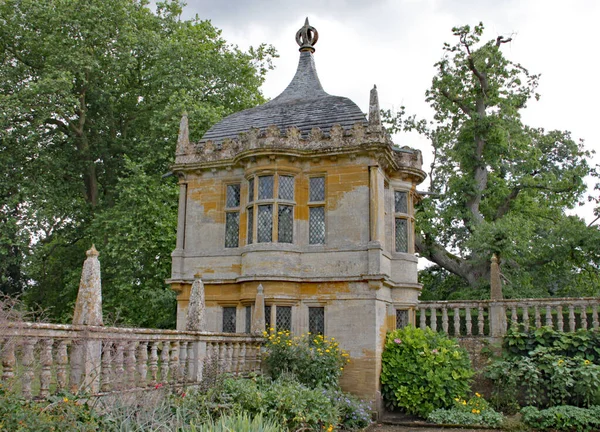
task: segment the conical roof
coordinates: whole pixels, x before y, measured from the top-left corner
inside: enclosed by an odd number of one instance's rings
[[[367,119],[358,106],[348,98],[330,95],[324,91],[317,73],[313,56],[314,49],[312,45],[316,42],[317,36],[316,30],[309,25],[307,20],[304,27],[299,30],[296,39],[300,47],[300,57],[296,74],[285,90],[278,96],[272,100],[260,106],[232,114],[210,128],[202,138],[201,142],[209,141],[220,142],[227,138],[237,138],[238,134],[248,131],[252,128],[265,129],[269,126],[276,125],[283,132],[290,127],[297,127],[303,136],[308,135],[312,128],[319,128],[326,132],[335,124],[339,124],[345,129],[349,129],[356,123],[368,124]]]

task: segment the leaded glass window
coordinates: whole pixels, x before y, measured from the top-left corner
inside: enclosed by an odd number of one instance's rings
[[[398,213],[408,213],[408,196],[407,192],[403,191],[395,191],[394,195],[395,201],[395,212]]]
[[[272,242],[272,226],[273,222],[272,215],[272,205],[258,205],[257,226],[257,242],[261,243],[264,242]]]
[[[236,333],[236,307],[223,307],[223,314],[222,331],[225,333]]]
[[[240,184],[234,184],[232,185],[227,185],[226,196],[226,208],[235,208],[239,207],[240,203]]]
[[[247,210],[247,244],[252,244],[253,242],[253,235],[254,213],[254,207],[249,207]]]
[[[401,252],[408,253],[408,220],[401,218],[395,218],[395,248],[396,252]]]
[[[274,195],[274,178],[273,174],[268,176],[260,176],[258,184],[258,199],[273,199]]]
[[[400,309],[396,310],[396,328],[399,329],[406,327],[409,323],[409,311],[407,310],[398,310]]]
[[[253,202],[254,200],[254,178],[250,178],[248,182],[248,202]]]
[[[278,331],[282,331],[286,330],[291,331],[292,317],[292,310],[291,306],[276,306],[276,328]]]
[[[251,306],[246,306],[245,309],[245,333],[251,333]]]
[[[311,177],[309,187],[309,202],[321,202],[325,201],[325,177]]]
[[[239,212],[227,212],[226,215],[226,228],[225,243],[225,247],[229,248],[233,248],[238,247],[239,235]]]
[[[293,206],[283,205],[278,205],[278,242],[283,243],[293,243]]]
[[[287,200],[292,201],[294,200],[294,177],[290,176],[279,176],[279,186],[278,195],[279,199]]]
[[[309,332],[312,334],[324,334],[325,326],[324,314],[325,308],[323,307],[309,307]]]
[[[309,244],[325,244],[325,209],[322,205],[318,207],[311,207],[309,215]]]
[[[271,327],[271,306],[269,305],[270,306],[265,305],[264,311],[265,315],[265,325],[267,332]]]

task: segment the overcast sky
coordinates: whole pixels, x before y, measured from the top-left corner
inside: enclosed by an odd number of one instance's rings
[[[534,73],[542,73],[539,89],[542,97],[539,102],[532,101],[522,115],[526,124],[552,129],[571,130],[575,139],[584,138],[588,148],[600,150],[599,108],[600,92],[599,76],[600,0],[323,0],[319,1],[255,0],[189,0],[184,12],[185,19],[197,14],[201,19],[210,19],[215,26],[222,29],[225,40],[244,48],[265,42],[276,46],[280,56],[275,62],[276,69],[270,72],[262,89],[268,98],[276,97],[288,84],[295,72],[299,53],[294,37],[307,16],[320,35],[316,45],[315,60],[321,82],[328,93],[351,98],[364,112],[368,111],[369,90],[377,83],[381,107],[389,110],[405,105],[408,113],[430,118],[433,113],[425,102],[424,94],[435,72],[433,65],[442,55],[443,42],[455,43],[450,29],[454,26],[483,22],[486,28],[483,40],[494,39],[499,35],[511,36],[514,40],[502,48],[509,60],[520,63]],[[416,136],[399,135],[394,137],[396,143],[421,149],[427,165],[432,151],[427,142]],[[580,214],[591,220],[590,208]]]

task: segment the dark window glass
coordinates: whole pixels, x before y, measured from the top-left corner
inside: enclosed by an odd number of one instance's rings
[[[253,202],[254,200],[254,178],[251,178],[248,182],[248,202]]]
[[[236,307],[223,307],[223,332],[228,333],[236,333]]]
[[[314,202],[320,202],[325,201],[325,177],[310,177],[309,194],[309,201]]]
[[[278,205],[278,243],[293,243],[293,206]]]
[[[406,327],[409,323],[409,317],[408,310],[396,310],[396,328],[399,329]]]
[[[245,333],[251,333],[251,306],[246,306],[245,309]]]
[[[240,187],[239,183],[234,185],[227,185],[226,196],[226,208],[232,208],[239,207],[240,203]]]
[[[254,207],[251,207],[247,209],[247,219],[248,223],[247,236],[247,244],[252,244],[253,242],[253,232],[254,212]]]
[[[239,235],[239,212],[227,212],[226,215],[226,228],[225,247],[229,248],[233,248],[238,247]]]
[[[399,191],[395,191],[394,198],[395,196],[395,212],[398,213],[408,213],[408,196],[407,192]]]
[[[313,334],[324,334],[324,307],[309,307],[309,332]]]
[[[274,178],[271,174],[270,176],[263,176],[259,177],[258,188],[258,199],[272,199],[274,196]]]
[[[279,199],[294,201],[294,177],[290,176],[279,176],[279,190],[278,195]]]
[[[396,218],[395,223],[395,248],[396,252],[401,252],[408,253],[408,239],[407,220],[400,218]]]
[[[265,312],[264,310],[265,316],[265,327],[268,332],[271,326],[271,306],[269,305],[270,306],[265,306]]]
[[[292,310],[291,306],[276,306],[276,327],[277,331],[282,331],[286,330],[291,331],[292,315]]]
[[[257,242],[259,243],[272,241],[272,222],[273,224],[272,216],[272,205],[258,205],[257,226]]]
[[[325,244],[325,210],[322,206],[320,207],[311,207],[309,215],[309,244]]]

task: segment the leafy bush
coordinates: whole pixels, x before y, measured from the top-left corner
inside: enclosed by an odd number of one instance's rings
[[[265,346],[266,350],[265,363],[269,374],[275,379],[285,373],[292,373],[303,384],[312,388],[321,387],[338,387],[341,374],[345,364],[349,361],[347,353],[340,349],[334,338],[328,338],[324,336],[307,333],[300,336],[292,337],[289,331],[275,331],[272,327],[269,333],[263,332],[267,339]]]
[[[345,430],[359,430],[367,427],[371,422],[372,414],[370,406],[367,402],[359,400],[359,399],[351,395],[344,393],[339,390],[329,389],[326,394],[330,398],[337,407],[340,417],[340,426]]]
[[[246,413],[241,414],[227,415],[222,417],[216,421],[211,420],[199,426],[191,425],[190,432],[229,432],[233,431],[238,432],[283,432],[284,430],[272,420],[265,419],[260,414],[252,418]]]
[[[435,409],[451,407],[455,398],[465,398],[470,391],[470,380],[474,374],[466,351],[458,346],[456,341],[429,329],[422,330],[410,326],[395,331],[388,334],[382,358],[382,369],[381,378],[383,394],[387,404],[402,408],[409,413],[425,417]]]
[[[470,426],[499,427],[503,422],[503,416],[491,408],[488,403],[480,394],[476,393],[476,395],[467,401],[456,397],[454,407],[447,409],[442,408],[434,410],[428,415],[427,420],[434,423],[441,424],[450,424]]]
[[[547,407],[570,404],[580,406],[589,406],[600,403],[600,366],[587,359],[580,357],[565,357],[556,354],[555,349],[542,346],[538,346],[526,356],[512,356],[505,360],[496,361],[486,368],[486,376],[494,382],[494,403],[501,404],[508,400],[520,400],[529,405],[540,407]]]
[[[534,407],[526,407],[521,410],[522,415],[522,421],[528,426],[538,429],[549,429],[561,431],[596,431],[600,430],[600,406],[593,406],[589,408],[582,408],[566,405],[540,410]]]

